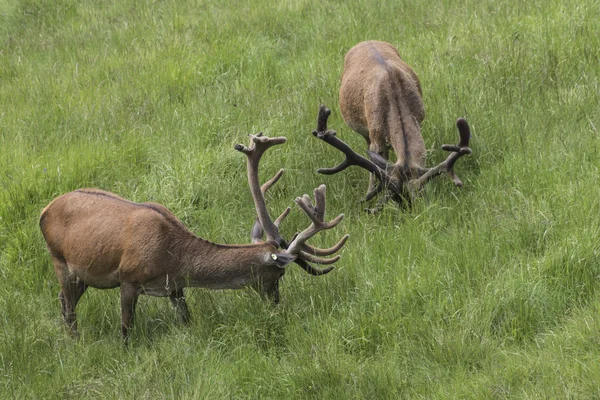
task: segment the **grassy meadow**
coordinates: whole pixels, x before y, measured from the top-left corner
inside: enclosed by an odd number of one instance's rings
[[[144,1],[0,0],[0,398],[396,399],[401,398],[600,398],[600,4],[597,0],[333,1]],[[255,214],[246,178],[245,157],[232,148],[257,131],[289,140],[266,153],[260,167],[263,181],[282,167],[287,172],[266,199],[275,215],[323,182],[328,186],[328,215],[347,214],[336,230],[319,235],[313,243],[324,247],[346,233],[351,235],[334,272],[313,278],[293,264],[281,283],[281,305],[272,306],[251,290],[231,291],[186,290],[193,322],[184,326],[167,299],[141,296],[128,349],[121,343],[119,290],[88,290],[77,307],[80,338],[74,341],[64,328],[57,296],[59,287],[38,226],[39,211],[56,196],[81,187],[98,187],[138,202],[153,201],[166,205],[196,234],[219,243],[248,243]],[[319,104],[331,106],[330,128],[364,155],[365,141],[343,124],[337,102],[344,53],[357,43],[370,38],[391,42],[421,79],[426,112],[423,128],[430,166],[446,157],[439,145],[458,141],[455,119],[463,115],[471,123],[473,155],[461,158],[455,167],[465,186],[459,189],[443,176],[427,186],[426,198],[407,211],[389,203],[377,216],[365,214],[357,201],[366,192],[368,173],[355,167],[334,176],[317,175],[316,169],[341,162],[342,154],[312,136]],[[282,227],[286,237],[307,226],[308,220],[296,206]]]

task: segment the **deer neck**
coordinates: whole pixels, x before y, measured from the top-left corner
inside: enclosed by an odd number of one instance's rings
[[[182,286],[192,286],[216,289],[236,289],[254,283],[266,259],[276,250],[272,245],[265,243],[238,245],[225,245],[213,243],[197,237],[185,244],[187,248],[183,252],[181,282]]]

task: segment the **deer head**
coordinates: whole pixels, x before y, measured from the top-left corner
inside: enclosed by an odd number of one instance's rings
[[[322,275],[331,271],[333,267],[318,269],[311,266],[309,262],[320,264],[331,264],[339,260],[339,255],[332,258],[323,258],[337,252],[345,243],[349,236],[343,236],[339,242],[332,247],[327,249],[316,248],[305,242],[321,231],[333,228],[343,219],[344,215],[340,214],[330,222],[325,222],[324,218],[326,205],[326,186],[322,185],[314,190],[315,206],[308,195],[296,198],[295,202],[309,218],[311,222],[310,226],[296,235],[289,243],[280,235],[279,226],[289,213],[291,208],[286,208],[276,220],[272,220],[267,209],[264,195],[280,178],[284,172],[282,168],[271,179],[261,186],[259,182],[258,168],[261,157],[270,147],[284,143],[287,140],[283,137],[269,138],[260,133],[256,135],[250,135],[250,148],[240,144],[235,145],[235,149],[245,154],[248,159],[247,173],[251,192],[255,206],[257,218],[253,227],[251,237],[253,243],[261,242],[266,233],[266,241],[276,247],[284,249],[284,253],[293,258],[294,262],[313,275]]]
[[[434,177],[446,173],[457,187],[461,187],[463,184],[454,171],[454,165],[461,156],[471,154],[472,150],[468,147],[470,135],[470,128],[465,118],[459,118],[456,122],[460,138],[459,143],[455,145],[442,144],[442,149],[451,153],[444,161],[432,168],[417,168],[417,177],[411,178],[409,173],[398,173],[398,165],[392,163],[372,151],[367,151],[369,159],[358,154],[348,145],[336,136],[336,131],[327,127],[327,121],[331,113],[330,109],[323,105],[319,109],[317,121],[317,129],[311,132],[314,136],[341,151],[346,157],[338,166],[330,168],[319,168],[317,172],[328,175],[337,173],[353,165],[358,166],[365,169],[375,176],[378,182],[366,195],[363,201],[369,201],[382,192],[383,196],[376,208],[366,210],[373,213],[378,212],[388,200],[392,200],[402,205],[418,196],[425,184]]]

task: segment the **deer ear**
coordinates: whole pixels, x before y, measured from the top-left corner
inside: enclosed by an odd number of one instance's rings
[[[257,243],[262,241],[263,239],[263,229],[260,223],[258,218],[256,218],[251,231],[251,237],[252,243]]]
[[[283,253],[271,253],[270,256],[271,259],[278,267],[283,268],[285,267],[296,259],[297,257],[289,254]]]
[[[386,170],[390,163],[385,159],[377,153],[369,150],[367,152],[370,160],[380,168],[384,170]]]

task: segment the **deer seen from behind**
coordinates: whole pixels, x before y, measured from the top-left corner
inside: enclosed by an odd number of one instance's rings
[[[212,289],[236,289],[247,286],[252,287],[276,303],[279,301],[279,281],[289,263],[295,262],[312,275],[324,275],[334,268],[316,269],[309,263],[332,264],[341,257],[326,258],[342,248],[349,235],[346,235],[334,246],[328,249],[315,248],[306,242],[320,231],[335,227],[343,219],[343,213],[330,222],[325,222],[326,189],[324,185],[315,190],[315,206],[307,194],[295,201],[311,221],[310,226],[298,234],[289,243],[279,234],[279,225],[290,211],[289,206],[274,222],[270,217],[264,198],[265,192],[283,175],[283,169],[261,187],[258,175],[259,162],[266,149],[285,142],[286,138],[268,138],[260,134],[251,135],[251,146],[236,145],[236,149],[246,154],[248,179],[258,218],[252,229],[252,244],[228,245],[212,243],[193,234],[164,206],[154,203],[134,203],[109,192],[96,189],[80,189],[60,196],[52,201],[41,213],[40,227],[48,248],[61,289],[59,296],[64,320],[73,333],[77,333],[76,305],[88,287],[103,289],[120,287],[122,323],[121,331],[125,340],[133,321],[137,301],[140,294],[170,298],[186,323],[190,317],[183,291],[184,287],[200,287]]]
[[[336,136],[336,131],[327,129],[327,120],[331,111],[323,105],[319,111],[318,125],[313,134],[344,153],[347,157],[341,164],[333,168],[322,168],[317,171],[324,174],[334,174],[352,165],[357,165],[371,172],[369,187],[364,200],[369,201],[379,193],[384,192],[376,208],[370,211],[377,212],[390,198],[399,203],[410,202],[430,179],[446,172],[457,186],[463,185],[452,169],[458,157],[472,152],[468,146],[470,135],[469,125],[465,119],[460,118],[456,121],[460,136],[459,145],[443,145],[442,149],[452,152],[445,161],[432,168],[425,168],[426,148],[421,132],[421,124],[425,116],[420,83],[416,74],[400,57],[398,52],[389,42],[367,41],[358,44],[348,51],[345,57],[339,99],[340,110],[347,125],[366,139],[369,159],[360,156]],[[389,149],[395,150],[396,163],[389,162]]]

